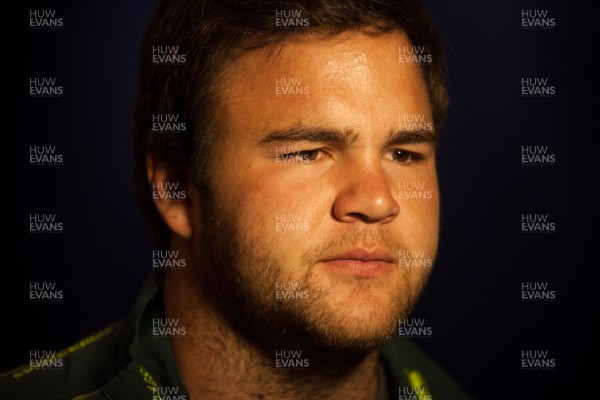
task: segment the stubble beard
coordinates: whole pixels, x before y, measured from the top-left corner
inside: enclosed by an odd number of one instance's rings
[[[382,246],[392,254],[398,254],[403,245],[393,240],[380,228],[373,228],[349,231],[330,240],[326,243],[305,253],[298,270],[305,271],[297,281],[299,290],[307,292],[307,298],[276,299],[276,284],[281,281],[283,267],[276,262],[276,258],[271,252],[267,242],[261,243],[235,224],[231,217],[212,209],[202,221],[203,242],[202,246],[206,252],[206,265],[202,266],[203,283],[200,289],[209,295],[223,320],[241,337],[261,352],[266,360],[273,360],[277,351],[286,350],[302,350],[303,357],[309,358],[311,371],[337,376],[347,374],[362,360],[397,332],[398,323],[409,314],[426,282],[428,273],[416,279],[409,279],[409,271],[400,269],[401,278],[390,282],[362,280],[352,280],[339,284],[350,285],[349,298],[361,298],[366,306],[374,307],[368,294],[380,285],[395,285],[389,292],[396,294],[389,299],[389,304],[377,305],[377,310],[387,310],[366,320],[358,320],[342,309],[336,308],[331,304],[332,290],[324,286],[313,266],[326,255],[335,254],[361,244],[370,247],[376,245]]]

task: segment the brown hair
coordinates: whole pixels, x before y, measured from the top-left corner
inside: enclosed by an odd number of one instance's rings
[[[157,161],[181,168],[189,173],[198,187],[203,187],[217,133],[212,116],[212,110],[217,101],[219,79],[226,66],[244,51],[284,42],[292,35],[317,32],[324,35],[333,35],[349,30],[369,29],[381,32],[404,31],[414,45],[425,46],[432,62],[421,65],[424,78],[431,102],[435,127],[439,130],[446,116],[447,100],[444,54],[439,37],[428,14],[420,0],[162,0],[145,34],[142,47],[140,77],[136,110],[136,153],[135,182],[136,196],[141,205],[151,216],[158,229],[159,243],[165,246],[169,233],[152,203],[150,186],[146,177],[145,159],[148,152]],[[185,121],[186,131],[171,133],[152,131],[152,117],[157,114],[177,114],[179,122]],[[177,46],[179,55],[185,55],[185,61],[178,65],[154,65],[152,56],[156,46]],[[276,11],[298,12],[306,26],[284,29],[276,25]]]

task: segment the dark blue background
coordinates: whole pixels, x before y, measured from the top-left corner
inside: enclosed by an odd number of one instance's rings
[[[414,316],[424,317],[433,328],[433,337],[418,341],[422,348],[455,376],[471,394],[480,399],[573,398],[576,394],[594,392],[590,374],[581,363],[596,360],[590,353],[592,320],[599,316],[591,307],[599,286],[592,274],[598,265],[595,252],[598,216],[593,186],[599,181],[591,172],[596,163],[598,68],[597,60],[598,13],[583,2],[540,1],[448,2],[428,0],[427,4],[445,40],[449,58],[451,105],[448,121],[441,137],[439,169],[442,194],[442,225],[440,250],[435,272]],[[22,176],[18,208],[22,256],[16,268],[16,278],[3,278],[2,322],[5,339],[0,371],[27,362],[29,349],[60,349],[127,313],[151,264],[150,230],[132,198],[133,117],[140,40],[154,8],[151,1],[55,2],[23,5],[15,20],[17,32],[27,38],[27,68],[21,72],[22,95],[13,101],[25,107],[26,122],[20,133],[18,169]],[[29,76],[56,77],[66,90],[63,99],[34,99],[27,97]],[[525,235],[520,232],[521,213],[548,213],[558,226],[554,235]],[[548,77],[557,88],[557,97],[549,99],[521,99],[521,77]],[[28,214],[52,212],[66,225],[63,235],[29,235]],[[66,297],[62,303],[30,303],[27,298],[29,281],[55,281]],[[521,371],[521,349],[546,349],[558,360],[555,371]],[[523,145],[549,145],[558,162],[552,167],[521,167],[520,152]],[[525,303],[520,300],[521,281],[547,281],[558,295],[554,303]],[[29,145],[55,145],[65,159],[63,167],[29,167],[28,156]],[[28,30],[28,9],[56,9],[66,26],[58,31]],[[521,9],[547,9],[557,22],[555,30],[521,30]]]

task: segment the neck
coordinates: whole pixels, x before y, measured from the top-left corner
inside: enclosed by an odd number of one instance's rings
[[[164,276],[164,310],[166,318],[179,318],[180,323],[186,327],[186,336],[172,339],[171,344],[178,368],[191,399],[287,399],[375,399],[377,391],[377,374],[378,350],[353,360],[351,368],[345,368],[344,361],[317,356],[323,353],[313,349],[303,349],[300,358],[308,361],[299,361],[299,368],[288,368],[290,360],[290,351],[298,351],[293,343],[277,352],[266,351],[247,339],[227,321],[210,297],[202,290],[195,273],[195,265],[188,265],[185,271],[167,271]],[[292,362],[298,362],[298,358],[294,357]]]

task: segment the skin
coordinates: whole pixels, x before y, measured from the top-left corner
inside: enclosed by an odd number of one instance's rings
[[[401,251],[422,251],[422,258],[434,260],[437,247],[439,207],[434,143],[429,132],[417,132],[420,143],[406,143],[406,133],[398,133],[396,143],[390,143],[390,133],[398,131],[401,115],[424,115],[424,123],[432,122],[431,105],[418,63],[398,63],[398,48],[411,45],[404,33],[368,35],[362,32],[325,39],[302,34],[293,38],[282,48],[268,47],[248,52],[228,67],[215,117],[221,129],[211,166],[208,193],[199,191],[188,181],[189,202],[157,202],[157,208],[172,231],[171,247],[188,261],[189,269],[166,271],[164,291],[165,318],[179,318],[188,335],[170,341],[180,372],[192,399],[320,398],[375,399],[377,387],[376,370],[379,345],[396,332],[399,320],[407,316],[426,282],[431,268],[399,268],[398,264]],[[385,251],[393,256],[395,264],[372,276],[358,276],[320,261],[353,248]],[[276,350],[303,350],[302,357],[310,359],[310,368],[298,372],[274,367]],[[148,158],[148,179],[154,183],[172,181],[181,174]],[[308,86],[308,94],[277,94],[274,86],[277,78],[301,78],[300,87]],[[309,294],[307,299],[276,300],[276,283],[297,284]],[[400,183],[419,184],[432,195],[427,199],[402,199],[399,194]],[[276,223],[289,214],[307,224],[304,230],[276,230]],[[294,147],[298,162],[276,162],[276,155]],[[301,128],[303,140],[284,138],[272,132],[285,132],[292,128]],[[338,138],[307,136],[305,131],[338,131]]]

